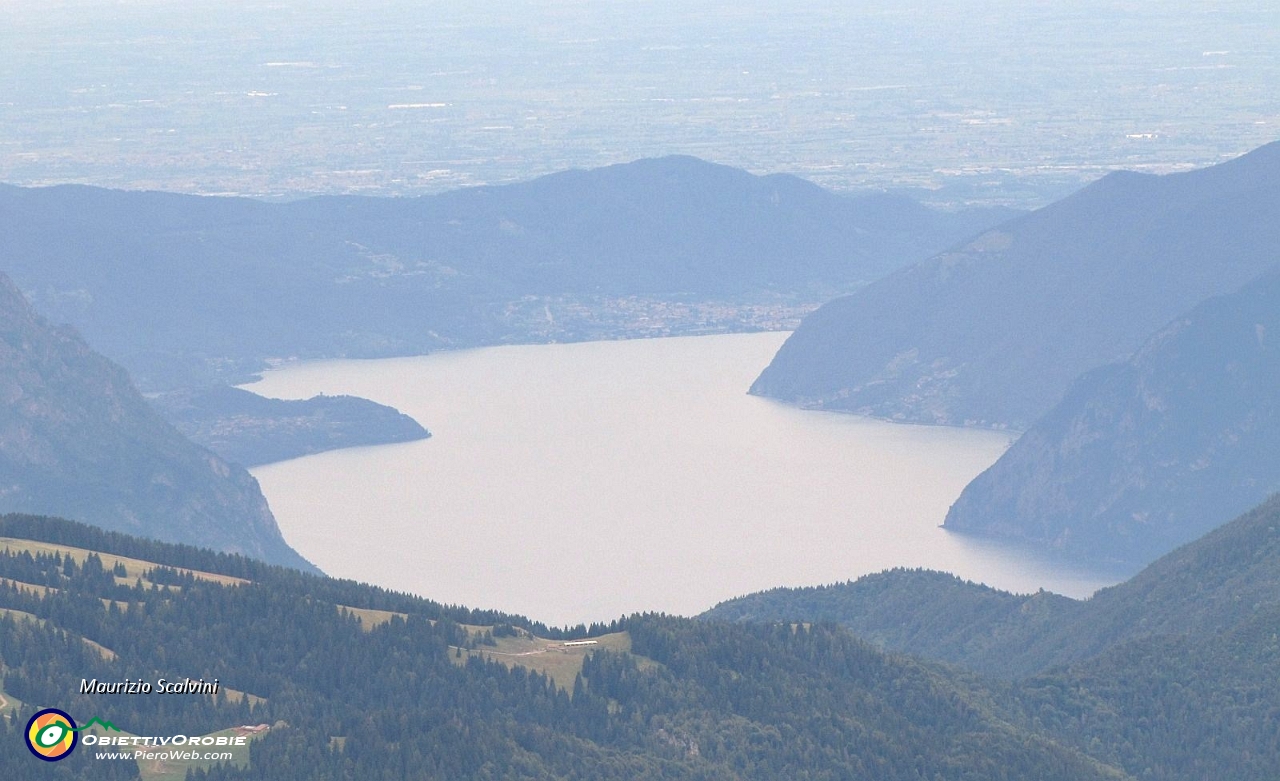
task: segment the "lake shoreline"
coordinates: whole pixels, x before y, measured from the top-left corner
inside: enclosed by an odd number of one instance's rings
[[[325,571],[444,601],[513,610],[553,624],[609,620],[637,610],[696,615],[721,600],[770,587],[843,581],[895,566],[935,568],[1013,591],[1053,590],[1081,597],[1114,580],[937,529],[959,490],[1003,452],[1013,438],[1004,432],[884,422],[836,412],[808,411],[745,393],[755,375],[787,336],[786,331],[745,334],[481,348],[411,358],[303,363],[270,372],[247,389],[270,396],[304,399],[319,393],[361,395],[429,423],[433,437],[419,442],[335,451],[254,469],[287,539]]]

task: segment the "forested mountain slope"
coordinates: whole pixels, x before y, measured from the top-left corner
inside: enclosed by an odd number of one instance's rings
[[[946,528],[1027,540],[1079,556],[1142,563],[1198,537],[1280,490],[1280,273],[1271,273],[1240,291],[1206,301],[1161,329],[1129,360],[1087,373],[1074,384],[1064,400],[1031,427],[996,463],[969,484],[946,516]]]
[[[811,406],[919,422],[1025,428],[1059,401],[1071,382],[1085,371],[1128,357],[1157,329],[1206,298],[1232,291],[1280,263],[1280,145],[1280,141],[1211,168],[1163,176],[1117,172],[1050,206],[1008,222],[930,260],[906,268],[810,314],[753,385],[752,392]]]
[[[421,353],[444,347],[638,335],[637,324],[672,318],[670,328],[701,329],[741,325],[731,306],[744,303],[783,307],[816,304],[1008,219],[1009,210],[934,211],[904,197],[842,197],[790,175],[760,176],[686,157],[669,157],[587,171],[570,171],[519,184],[475,188],[421,198],[324,197],[277,205],[245,199],[115,191],[73,186],[32,189],[0,187],[0,263],[46,317],[75,325],[94,347],[126,366],[146,390],[189,387],[218,378],[243,377],[271,357],[373,357]],[[670,306],[709,305],[701,314],[678,313]],[[777,319],[767,313],[753,321],[761,328]]]
[[[894,570],[831,586],[766,591],[722,603],[706,613],[705,618],[744,621],[835,621],[884,646],[998,675],[1023,676],[1089,659],[1131,641],[1154,637],[1183,637],[1200,641],[1237,631],[1280,606],[1280,497],[1275,497],[1202,538],[1169,553],[1128,580],[1082,601],[1047,593],[1017,596],[940,573],[915,570]]]
[[[12,283],[0,274],[0,443],[0,511],[57,513],[107,528],[166,540],[186,542],[245,554],[281,564],[311,569],[310,565],[285,543],[256,481],[245,470],[188,441],[149,406],[133,385],[124,370],[91,350],[72,330],[54,327],[35,313]]]
[[[960,779],[1085,781],[1128,777],[1074,750],[1006,721],[981,686],[876,649],[835,626],[717,624],[650,615],[570,632],[551,630],[518,617],[454,608],[353,583],[305,575],[238,558],[117,536],[58,520],[11,516],[0,520],[0,536],[21,539],[0,552],[0,602],[4,691],[21,701],[20,724],[33,707],[48,705],[99,717],[137,734],[201,734],[235,725],[266,724],[271,728],[251,745],[249,765],[208,768],[197,779],[750,779]],[[81,679],[161,678],[216,678],[236,696],[144,696],[76,694]],[[0,751],[0,770],[21,774],[35,758]],[[532,643],[542,636],[540,652],[502,655],[505,643]],[[595,644],[564,645],[588,633]]]
[[[1047,602],[1020,628],[1008,596],[904,571],[862,581],[898,611],[898,624],[928,624],[911,602],[955,613],[945,632],[970,643],[982,633],[959,631],[961,620],[1004,631],[972,657],[1025,668],[1018,680],[1003,682],[883,653],[830,623],[698,621],[637,615],[608,625],[557,631],[516,616],[446,606],[357,584],[304,575],[236,557],[119,536],[54,519],[11,516],[0,519],[0,537],[10,538],[0,556],[0,647],[5,695],[22,703],[18,717],[43,704],[99,715],[135,733],[177,729],[196,735],[240,724],[270,725],[251,745],[247,766],[209,768],[196,778],[679,778],[1140,779],[1192,781],[1210,777],[1266,781],[1280,760],[1280,699],[1280,587],[1280,499],[1162,560],[1135,579],[1083,603]],[[75,695],[81,678],[217,677],[230,693],[224,699]],[[885,610],[881,619],[889,637],[896,631]],[[9,751],[0,761],[27,760]]]
[[[779,589],[726,602],[709,611],[705,618],[756,622],[835,620],[881,645],[1014,680],[999,695],[1014,722],[1083,750],[1140,778],[1175,780],[1216,777],[1265,781],[1280,767],[1280,712],[1274,706],[1280,695],[1280,496],[1196,541],[1170,553],[1128,581],[1082,602],[1046,594],[1015,596],[938,573],[898,570],[839,585],[813,589]]]

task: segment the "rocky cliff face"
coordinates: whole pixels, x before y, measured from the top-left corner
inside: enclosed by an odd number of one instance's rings
[[[1004,456],[966,488],[947,516],[946,528],[1027,539],[1072,553],[1127,562],[1145,562],[1220,525],[1280,489],[1280,273],[1271,273],[1236,293],[1207,301],[1163,328],[1129,360],[1091,372],[1079,379],[1062,402],[1026,432]]]
[[[35,314],[9,278],[0,275],[0,464],[0,511],[67,516],[116,531],[245,554],[272,562],[307,569],[315,569],[285,543],[256,481],[246,471],[191,443],[153,411],[132,384],[125,371],[90,349],[72,330],[55,328]]]

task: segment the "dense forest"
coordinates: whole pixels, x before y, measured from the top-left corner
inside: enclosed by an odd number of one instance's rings
[[[203,734],[240,725],[271,725],[266,735],[252,742],[248,766],[228,764],[190,771],[198,779],[588,778],[777,779],[1113,779],[1124,775],[1043,735],[1011,724],[982,683],[876,649],[835,624],[737,624],[638,614],[604,626],[552,630],[519,617],[474,611],[187,547],[144,541],[53,519],[9,515],[0,522],[0,537],[44,540],[45,546],[13,542],[0,556],[0,643],[4,693],[24,704],[9,719],[20,726],[39,705],[105,719],[136,735]],[[563,638],[628,636],[630,651],[597,650],[585,655],[571,682],[474,652],[502,635],[524,633]],[[223,688],[217,697],[78,694],[81,679],[189,678],[219,679]],[[0,751],[0,775],[19,778],[35,760],[22,752]],[[100,778],[84,746],[72,762],[58,763],[66,777]],[[371,628],[356,615],[361,610],[391,611],[390,619]],[[137,559],[158,564],[142,574],[129,570]]]
[[[1273,779],[1280,758],[1280,497],[1276,497],[1230,523],[1160,559],[1129,580],[1081,602],[1050,594],[1012,595],[938,573],[899,569],[823,588],[779,589],[723,603],[707,613],[705,618],[771,625],[781,621],[834,621],[886,649],[907,652],[1008,681],[1003,688],[991,684],[1012,722],[1079,748],[1142,779]]]
[[[1274,779],[1280,750],[1280,497],[1158,562],[1131,580],[1082,602],[1046,594],[1015,596],[934,573],[900,570],[825,589],[780,590],[728,603],[700,619],[635,614],[604,625],[553,628],[513,615],[447,605],[358,583],[311,575],[223,553],[137,539],[56,519],[11,515],[0,523],[0,655],[11,730],[43,705],[109,720],[133,734],[203,734],[252,724],[270,727],[250,744],[248,760],[191,768],[194,779],[636,779],[1133,779],[1175,781]],[[217,696],[79,695],[81,679],[217,678],[223,688]],[[64,778],[101,778],[88,750],[57,766]],[[19,778],[30,756],[0,751],[0,775]],[[540,644],[546,655],[514,651]],[[579,656],[566,649],[589,638]]]

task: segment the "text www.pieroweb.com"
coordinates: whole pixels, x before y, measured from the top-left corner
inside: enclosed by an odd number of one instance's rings
[[[205,753],[190,751],[169,751],[155,752],[142,749],[128,751],[96,752],[94,757],[99,760],[194,761],[231,761],[235,756],[230,752],[209,752]]]

